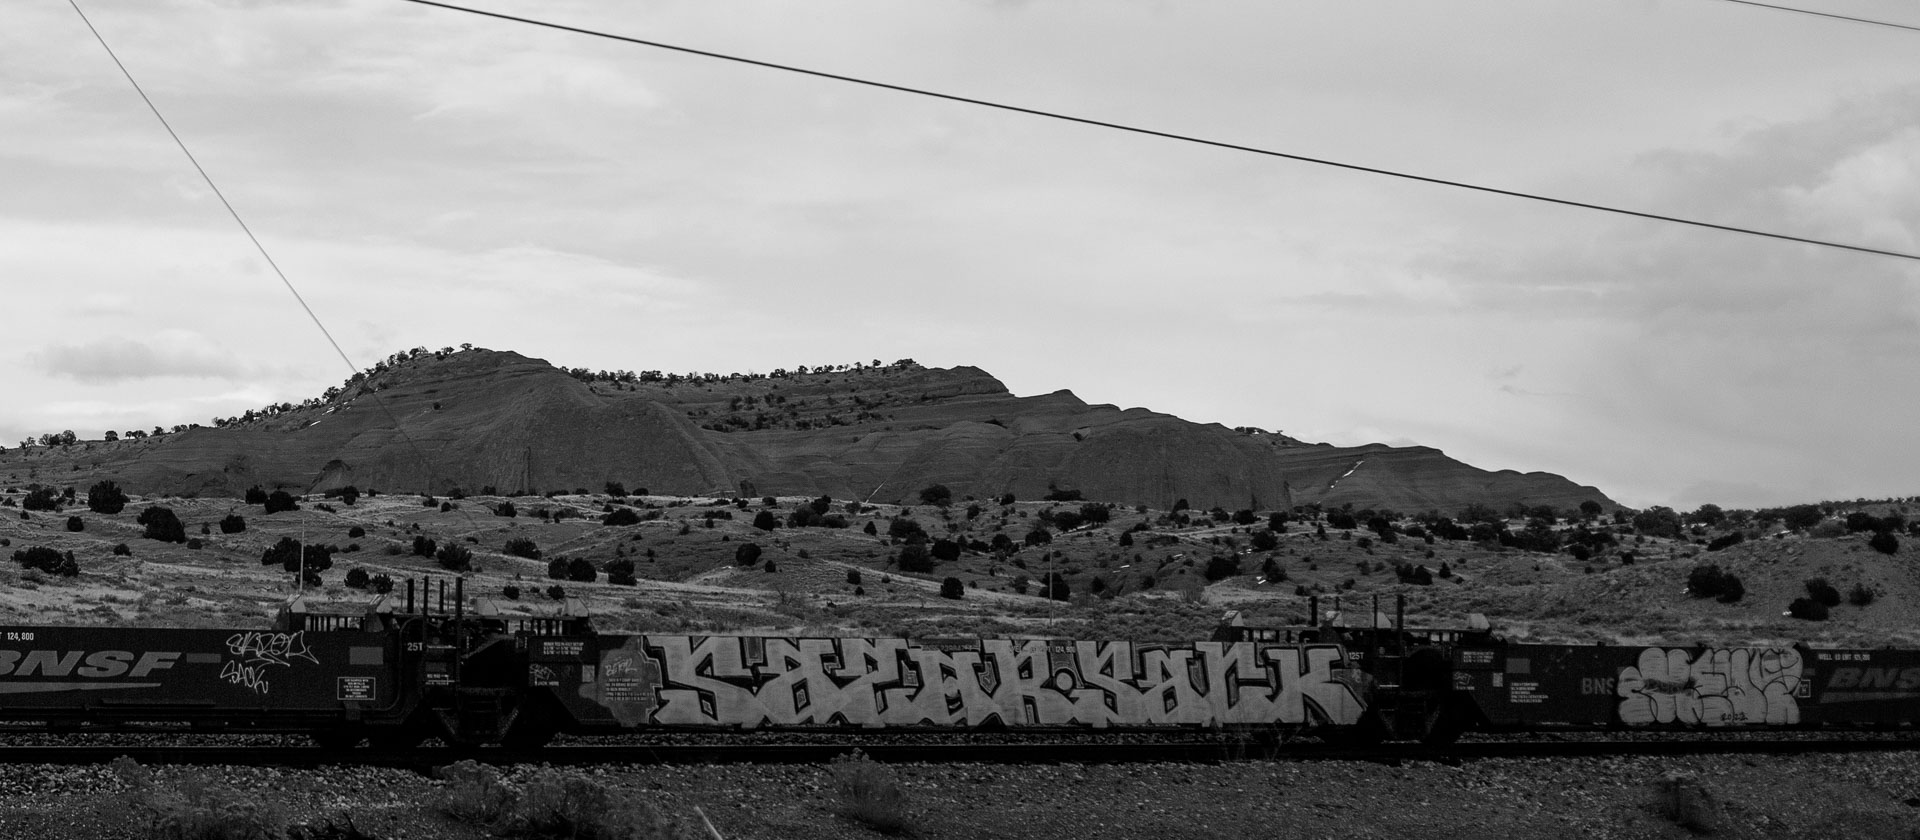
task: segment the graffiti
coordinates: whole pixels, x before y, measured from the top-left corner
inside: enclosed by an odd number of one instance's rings
[[[1714,727],[1764,724],[1779,725],[1799,723],[1800,711],[1795,696],[1802,679],[1802,654],[1791,648],[1720,648],[1692,651],[1656,648],[1643,649],[1636,665],[1622,670],[1617,686],[1619,717],[1624,724],[1639,725],[1676,723]]]
[[[291,633],[248,631],[233,634],[226,641],[227,653],[240,658],[226,661],[219,676],[232,684],[240,685],[259,694],[268,694],[271,683],[266,679],[268,667],[291,667],[294,660],[304,660],[318,665],[318,660],[309,649],[304,638],[304,631]]]
[[[1021,640],[911,641],[900,639],[802,639],[742,637],[636,636],[600,654],[600,681],[583,680],[579,694],[603,706],[624,724],[732,725],[747,728],[784,725],[891,726],[1080,726],[1346,724],[1359,720],[1366,700],[1338,645],[1286,646],[1216,642],[1181,645],[1118,642]]]

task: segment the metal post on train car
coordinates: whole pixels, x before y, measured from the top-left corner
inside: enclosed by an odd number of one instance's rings
[[[455,653],[450,664],[453,677],[456,685],[460,685],[460,672],[463,658],[466,651],[466,629],[464,621],[464,578],[456,576],[454,596]]]
[[[415,579],[409,576],[406,581],[406,614],[411,615],[415,612]]]
[[[1396,593],[1396,610],[1395,623],[1396,655],[1404,658],[1406,654],[1405,617],[1406,598],[1404,593]]]
[[[1309,598],[1309,627],[1318,629],[1319,624],[1319,600],[1317,595],[1311,595]]]

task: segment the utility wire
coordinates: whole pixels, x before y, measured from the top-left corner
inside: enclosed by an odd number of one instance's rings
[[[346,366],[351,373],[359,373],[357,368],[260,241],[181,138],[83,11],[75,0],[68,1],[114,63],[222,204],[250,241]],[[388,417],[401,437],[429,469],[427,493],[431,493],[432,476],[439,473],[436,463],[422,451],[415,440],[406,431],[385,401],[375,396],[374,401]]]
[[[1910,25],[1817,11],[1801,8],[1758,2],[1754,0],[1720,0],[1731,3],[1839,20],[1920,32],[1920,26]]]
[[[1097,127],[1408,180],[1626,216],[1908,260],[1920,261],[1920,254],[1915,254],[1760,230],[1517,191],[1313,157],[996,102],[765,61],[518,16],[487,11],[431,0],[404,0],[406,2],[584,35],[810,76]]]

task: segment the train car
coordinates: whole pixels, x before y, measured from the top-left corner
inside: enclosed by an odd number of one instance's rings
[[[321,737],[397,722],[410,714],[411,688],[404,669],[403,626],[374,619],[322,628],[210,629],[43,626],[0,626],[0,722],[33,721],[57,731],[147,729],[167,725],[207,732],[309,732]]]
[[[1514,644],[1458,646],[1452,650],[1453,685],[1471,701],[1465,725],[1488,730],[1614,729],[1639,730],[1736,729],[1913,729],[1920,720],[1920,651],[1890,649],[1824,649],[1804,645],[1700,647],[1662,646],[1587,646]]]
[[[1526,644],[1505,642],[1477,615],[1463,628],[1413,628],[1405,624],[1404,601],[1391,618],[1377,609],[1357,623],[1336,609],[1322,616],[1314,600],[1312,621],[1305,627],[1245,627],[1243,622],[1227,621],[1216,638],[1303,638],[1341,643],[1375,681],[1368,712],[1351,731],[1372,740],[1419,740],[1435,745],[1448,743],[1467,732],[1798,729],[1901,730],[1920,726],[1920,651],[1891,649],[1824,649],[1804,645],[1693,647]]]
[[[1339,645],[1212,641],[1182,644],[1014,639],[813,638],[649,634],[536,636],[526,639],[530,713],[550,732],[597,734],[670,729],[840,729],[853,731],[1096,730],[1186,729],[1270,732],[1350,727],[1363,718],[1369,698],[1368,682]]]

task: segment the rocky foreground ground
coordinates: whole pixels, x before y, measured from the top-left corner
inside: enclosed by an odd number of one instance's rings
[[[1500,838],[1675,838],[1705,835],[1736,838],[1920,838],[1920,751],[1877,754],[1473,761],[1455,766],[1435,763],[1269,762],[1079,766],[902,765],[886,768],[905,790],[904,836],[919,838],[1342,838]],[[623,807],[652,807],[679,827],[667,836],[773,840],[883,836],[840,812],[833,768],[817,766],[620,766],[571,771],[608,790]],[[249,768],[152,768],[156,788],[168,796],[209,790],[208,801],[244,802],[270,811],[281,824],[320,824],[350,816],[364,837],[459,840],[495,835],[482,827],[449,819],[438,807],[448,793],[446,783],[401,770],[335,767],[310,772]],[[0,769],[0,837],[69,840],[147,838],[134,791],[111,767],[14,766]],[[1662,781],[1676,775],[1698,779],[1706,794],[1692,795],[1682,818],[1665,813]],[[505,780],[524,784],[540,770],[509,769]]]

